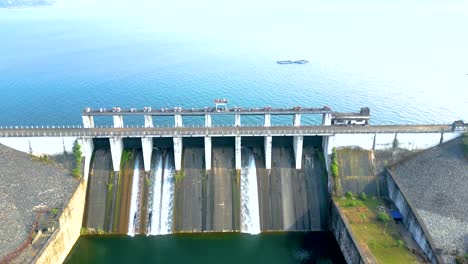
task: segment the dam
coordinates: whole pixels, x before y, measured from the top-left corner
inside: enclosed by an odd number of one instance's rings
[[[99,233],[154,236],[175,233],[210,232],[236,232],[252,234],[281,231],[331,231],[332,213],[330,168],[332,148],[353,146],[368,150],[399,148],[411,150],[424,149],[441,144],[457,137],[468,130],[468,125],[461,121],[456,121],[450,124],[428,125],[370,125],[370,109],[365,107],[354,113],[341,113],[332,111],[330,107],[312,108],[229,108],[219,105],[215,108],[185,109],[178,107],[171,109],[163,108],[155,110],[150,107],[123,109],[115,107],[111,110],[86,108],[82,113],[83,126],[20,126],[0,127],[0,143],[36,155],[70,152],[75,141],[81,145],[83,160],[83,179],[87,182],[86,199],[82,225],[88,231]],[[244,115],[263,116],[263,123],[255,126],[243,126],[241,120]],[[321,117],[321,125],[301,125],[301,118],[305,115],[315,115]],[[204,118],[204,126],[184,126],[183,119],[198,116]],[[212,116],[234,116],[234,124],[215,125]],[[292,117],[289,124],[273,125],[271,121],[274,116]],[[141,126],[125,126],[124,117],[141,118]],[[164,126],[154,122],[160,117],[174,118],[174,126]],[[112,118],[113,126],[95,124],[95,118]],[[335,233],[335,238],[341,243],[339,236]]]

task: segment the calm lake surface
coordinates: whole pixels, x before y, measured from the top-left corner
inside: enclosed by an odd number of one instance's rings
[[[269,106],[329,106],[338,111],[357,111],[362,105],[371,107],[373,124],[451,122],[458,119],[468,120],[468,40],[466,32],[468,21],[468,8],[463,1],[358,1],[351,4],[346,1],[254,1],[215,1],[183,1],[125,1],[60,0],[52,7],[13,9],[0,9],[0,125],[81,125],[81,111],[86,107],[167,107],[180,106],[189,108],[211,106],[214,98],[228,98],[231,106],[258,107]],[[310,60],[307,65],[277,65],[276,60]],[[142,120],[127,119],[126,124],[143,124]],[[235,120],[213,120],[214,124],[233,123]],[[253,124],[261,123],[263,119],[259,118],[242,122]],[[203,120],[186,120],[185,124],[202,124]],[[111,124],[110,119],[97,120],[97,124]],[[305,119],[313,124],[317,119]],[[274,124],[285,120],[273,119]],[[173,123],[162,119],[161,124]]]

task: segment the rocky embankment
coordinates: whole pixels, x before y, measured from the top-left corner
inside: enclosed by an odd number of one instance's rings
[[[40,160],[29,155],[12,149],[0,144],[0,252],[0,258],[5,255],[14,250],[26,239],[31,229],[39,208],[61,208],[66,205],[79,183],[79,180],[73,178],[68,170],[50,160]]]
[[[399,181],[401,188],[414,205],[429,231],[437,247],[442,250],[444,258],[450,263],[452,258],[449,256],[461,251],[468,251],[468,212],[467,208],[468,200],[468,162],[463,155],[463,149],[460,137],[447,143],[420,153],[403,162],[396,164],[392,168]]]

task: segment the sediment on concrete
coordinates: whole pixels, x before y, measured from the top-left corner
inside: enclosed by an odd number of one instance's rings
[[[0,242],[0,258],[13,251],[27,238],[30,232],[37,213],[37,210],[44,207],[50,209],[57,208],[61,209],[65,207],[67,202],[79,184],[79,180],[72,177],[69,171],[51,161],[41,161],[25,153],[20,152],[0,144],[0,217],[1,221],[0,230],[1,237]]]
[[[130,206],[132,191],[132,186],[134,171],[134,167],[136,158],[140,158],[140,164],[142,163],[142,159],[141,150],[130,150],[126,149],[130,152],[130,156],[127,160],[123,154],[120,172],[119,171],[118,180],[117,192],[114,209],[113,216],[114,214],[113,231],[115,233],[122,234],[126,234],[128,231],[129,218],[130,210]]]
[[[202,175],[205,175],[203,138],[195,138],[192,140],[188,139],[184,139],[183,144],[182,167],[184,171],[178,172],[180,176],[176,176],[175,198],[174,215],[174,232],[199,232],[203,231],[203,227],[206,226],[204,216],[208,214],[204,211],[204,206],[207,202],[206,197],[203,196],[205,186],[203,184]]]
[[[240,179],[235,170],[234,159],[234,138],[213,138],[212,145],[212,169],[204,175],[202,175],[202,180],[205,187],[204,197],[206,202],[204,205],[206,215],[203,230],[219,232],[226,231],[234,231],[240,229]]]
[[[88,186],[86,202],[86,207],[84,221],[84,227],[99,230],[104,230],[109,231],[105,227],[109,226],[109,223],[106,224],[106,220],[109,221],[108,217],[106,218],[106,210],[108,195],[112,192],[113,185],[109,185],[109,182],[111,174],[112,164],[110,150],[108,149],[96,149],[91,167],[90,174],[88,181]]]
[[[340,193],[338,194],[343,195],[349,191],[353,193],[359,193],[364,192],[369,195],[379,195],[378,179],[375,175],[373,152],[371,151],[355,147],[356,148],[341,148],[337,149],[337,160],[339,169]]]
[[[389,197],[393,202],[403,216],[403,223],[408,231],[416,242],[420,247],[433,264],[444,263],[440,256],[437,254],[435,245],[430,234],[427,229],[424,223],[421,219],[412,203],[407,199],[405,195],[401,190],[399,186],[398,182],[395,178],[391,170],[387,169],[386,172],[386,177]]]
[[[347,219],[340,210],[336,203],[332,200],[331,207],[331,215],[330,228],[337,241],[343,255],[347,263],[360,264],[376,263],[375,260],[367,258],[363,251],[360,247],[357,240],[350,231],[351,229]]]
[[[320,142],[312,142],[306,138],[304,140],[303,161],[303,169],[299,170],[295,169],[295,162],[291,137],[274,138],[272,150],[273,154],[272,171],[265,170],[264,164],[264,157],[262,153],[262,148],[256,147],[252,148],[256,160],[259,191],[260,217],[262,231],[288,230],[289,231],[321,231],[327,229],[328,202],[327,177],[324,165],[324,160],[320,158]]]

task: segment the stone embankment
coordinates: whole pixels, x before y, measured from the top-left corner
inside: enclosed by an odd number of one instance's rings
[[[50,160],[41,160],[34,158],[28,154],[17,151],[0,144],[0,253],[0,257],[5,255],[13,251],[22,244],[30,232],[37,213],[37,210],[41,208],[64,208],[67,204],[79,184],[78,180],[72,177],[69,171]]]

